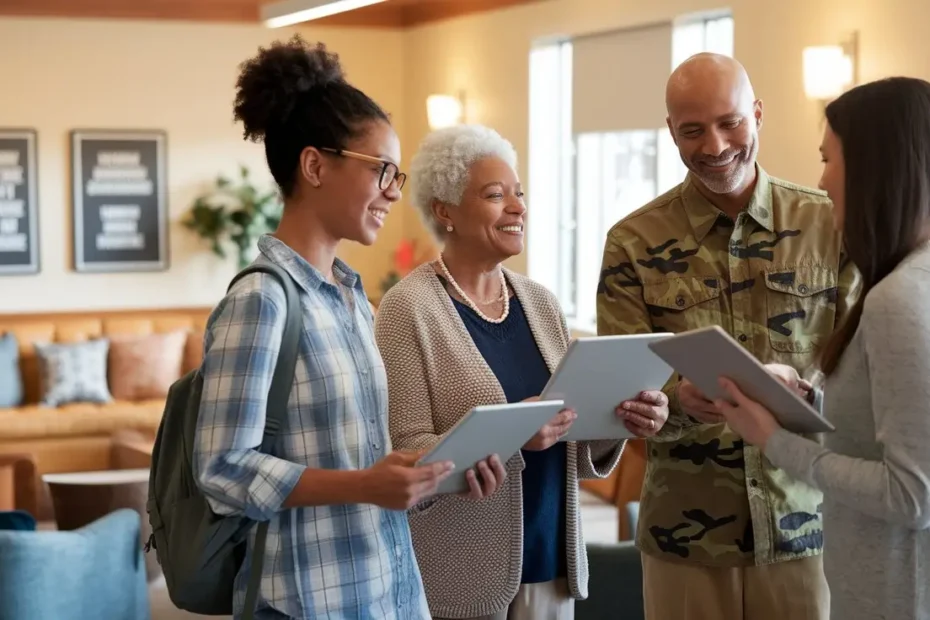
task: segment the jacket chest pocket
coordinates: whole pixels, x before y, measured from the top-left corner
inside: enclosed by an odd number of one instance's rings
[[[679,333],[711,324],[719,325],[722,318],[720,299],[719,279],[711,277],[682,277],[651,283],[644,283],[644,299],[655,331],[663,331]]]
[[[766,288],[766,326],[772,348],[776,351],[794,353],[808,353],[822,345],[835,329],[837,294],[837,271],[831,267],[816,265],[780,266],[766,271],[764,275]]]

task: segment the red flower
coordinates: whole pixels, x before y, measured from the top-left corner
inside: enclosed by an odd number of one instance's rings
[[[414,241],[404,240],[400,242],[394,254],[394,260],[395,268],[401,276],[408,274],[416,265],[416,249]]]

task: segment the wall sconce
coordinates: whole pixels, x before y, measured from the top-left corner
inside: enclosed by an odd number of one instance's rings
[[[430,95],[427,99],[427,110],[428,122],[431,129],[435,130],[455,125],[463,122],[465,107],[464,94],[460,93],[458,96],[439,94]]]
[[[848,41],[838,45],[808,47],[803,50],[803,74],[805,94],[808,98],[825,102],[837,97],[857,82],[858,36],[854,34]]]

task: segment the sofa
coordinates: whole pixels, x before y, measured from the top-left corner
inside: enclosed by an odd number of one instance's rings
[[[36,515],[41,521],[51,518],[48,498],[40,482],[42,474],[114,469],[114,437],[127,432],[153,438],[163,413],[168,383],[201,364],[203,331],[211,308],[153,310],[97,311],[52,314],[0,315],[0,421],[0,463],[16,460],[21,464],[17,471],[34,470],[34,492],[0,490],[0,497],[36,497]],[[96,364],[98,376],[67,384],[66,372],[79,373]],[[19,349],[13,372],[10,368],[9,350],[3,359],[3,345]],[[13,479],[22,485],[22,475],[0,477],[0,484]],[[86,344],[86,351],[73,353]],[[21,465],[24,458],[32,464]]]

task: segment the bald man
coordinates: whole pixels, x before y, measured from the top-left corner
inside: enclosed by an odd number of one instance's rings
[[[859,277],[842,252],[841,241],[831,224],[831,205],[824,193],[770,177],[756,162],[764,110],[742,65],[727,57],[703,53],[686,61],[673,72],[667,87],[667,125],[689,172],[683,183],[616,224],[607,235],[597,299],[598,333],[602,335],[684,331],[719,324],[763,363],[788,365],[807,377],[821,346],[847,313],[859,292]],[[715,408],[693,385],[675,374],[665,389],[671,403],[669,421],[647,444],[648,464],[642,493],[637,543],[643,554],[644,592],[647,620],[828,620],[829,592],[822,573],[821,493],[775,468],[758,448],[746,445],[726,427]]]

